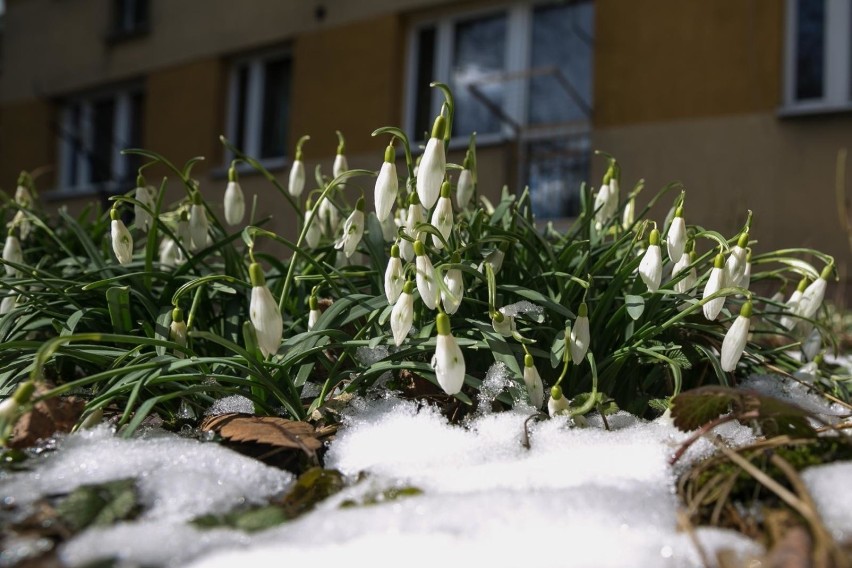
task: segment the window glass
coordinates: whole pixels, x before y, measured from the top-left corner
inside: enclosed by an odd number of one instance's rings
[[[590,140],[587,134],[574,136],[553,138],[532,142],[527,145],[527,169],[526,176],[530,189],[533,212],[540,219],[575,217],[580,211],[580,184],[588,178],[589,171]]]
[[[464,135],[476,130],[479,134],[499,132],[501,123],[489,104],[501,109],[504,105],[506,83],[499,81],[490,82],[482,80],[487,76],[505,70],[505,64],[507,33],[507,21],[504,13],[488,17],[457,22],[455,26],[453,61],[451,72],[450,85],[453,90],[456,104],[453,133]],[[484,102],[476,96],[477,91],[479,96],[488,100]]]
[[[263,115],[261,120],[262,132],[260,151],[260,158],[286,156],[286,134],[288,130],[288,123],[290,100],[290,58],[283,58],[267,61],[264,66]]]
[[[536,7],[533,12],[531,36],[531,70],[546,70],[548,72],[530,77],[527,104],[528,120],[530,124],[552,123],[588,119],[592,98],[593,6],[590,1]]]
[[[92,120],[93,132],[92,141],[89,151],[91,177],[90,181],[94,183],[109,181],[112,177],[112,158],[114,142],[115,116],[115,101],[113,97],[96,100],[92,106]]]
[[[797,0],[797,17],[795,37],[796,56],[795,63],[795,100],[818,99],[824,97],[824,73],[826,21],[825,16],[825,0]]]
[[[431,129],[431,123],[433,119],[431,105],[433,89],[430,88],[430,83],[436,78],[435,59],[436,30],[434,26],[429,26],[422,29],[418,32],[416,50],[417,56],[415,84],[415,104],[414,133],[415,139],[419,139]]]

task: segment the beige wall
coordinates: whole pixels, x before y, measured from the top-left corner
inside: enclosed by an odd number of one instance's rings
[[[0,189],[13,193],[19,171],[26,170],[32,172],[37,169],[45,173],[37,180],[39,187],[50,187],[55,173],[53,169],[56,153],[55,135],[53,129],[53,121],[54,117],[52,105],[47,101],[29,100],[0,107]]]

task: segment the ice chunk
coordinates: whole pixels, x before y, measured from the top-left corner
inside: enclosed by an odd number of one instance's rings
[[[255,414],[254,403],[249,399],[241,395],[231,395],[216,400],[210,408],[205,413],[206,415],[215,416],[223,414],[234,413]]]
[[[504,316],[515,317],[522,314],[527,314],[529,318],[539,322],[543,321],[543,308],[528,301],[524,300],[515,303],[503,306],[499,310]]]

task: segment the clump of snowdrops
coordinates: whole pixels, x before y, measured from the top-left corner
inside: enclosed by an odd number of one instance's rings
[[[450,90],[438,83],[446,101],[417,163],[407,136],[398,128],[384,126],[371,134],[389,142],[383,156],[376,155],[376,171],[348,169],[342,133],[331,177],[318,167],[311,178],[304,169],[309,137],[300,138],[285,186],[258,162],[222,139],[233,156],[223,204],[211,203],[190,173],[198,157],[180,168],[152,151],[126,150],[145,159],[135,189],[114,197],[110,212],[51,218],[40,207],[32,178],[22,173],[15,196],[4,205],[8,231],[4,245],[0,345],[0,435],[5,438],[16,418],[37,400],[76,392],[88,399],[82,421],[95,422],[108,409],[119,413],[118,423],[128,435],[153,411],[169,422],[200,417],[215,399],[236,393],[253,400],[256,412],[305,419],[340,393],[395,388],[406,380],[434,382],[434,392],[467,406],[520,407],[575,417],[615,405],[641,416],[661,412],[681,390],[705,384],[730,384],[750,372],[793,372],[800,364],[796,351],[811,360],[833,340],[822,322],[826,282],[835,275],[832,257],[807,249],[760,252],[758,219],[742,210],[743,229],[731,236],[691,224],[687,192],[677,184],[665,186],[637,211],[641,182],[626,190],[618,162],[603,153],[607,171],[599,187],[581,186],[581,212],[566,233],[535,222],[527,189],[504,193],[496,205],[479,194],[474,135],[461,165],[446,162],[454,109]],[[293,242],[264,228],[240,186],[238,174],[248,168],[265,177],[299,219],[299,236]],[[149,164],[165,165],[186,192],[177,203],[165,203],[166,178],[155,184],[144,173]],[[822,368],[819,386],[845,398],[841,384]],[[657,202],[671,205],[666,218],[648,217]],[[290,254],[270,254],[263,241],[275,242]]]

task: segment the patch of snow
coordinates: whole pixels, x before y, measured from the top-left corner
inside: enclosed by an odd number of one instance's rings
[[[532,319],[539,322],[543,321],[543,307],[540,306],[528,301],[524,300],[515,303],[503,306],[499,310],[504,316],[511,317],[516,317],[522,314],[527,314]]]
[[[852,461],[846,461],[811,467],[803,471],[801,475],[816,505],[821,518],[838,542],[852,542],[852,495],[848,489],[849,482],[852,478]]]
[[[210,416],[215,416],[232,413],[239,413],[252,414],[255,412],[254,403],[249,399],[241,395],[231,395],[216,400],[204,414]]]

